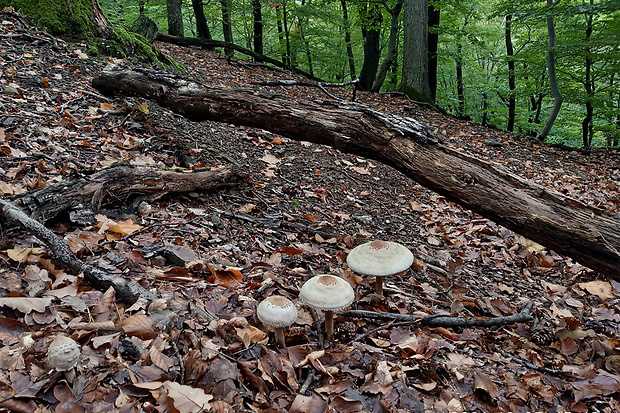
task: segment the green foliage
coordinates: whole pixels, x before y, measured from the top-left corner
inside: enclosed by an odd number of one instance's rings
[[[506,127],[508,118],[507,101],[512,95],[516,100],[515,131],[534,136],[541,128],[552,105],[546,68],[547,38],[546,18],[549,11],[545,1],[517,0],[493,0],[489,2],[478,0],[433,0],[433,4],[441,10],[439,33],[437,105],[456,114],[459,107],[456,83],[456,61],[461,62],[463,73],[465,114],[477,122],[484,122],[501,128]],[[578,146],[582,145],[582,123],[586,113],[585,105],[588,101],[593,107],[593,145],[604,145],[619,136],[620,86],[620,66],[620,3],[616,0],[562,0],[551,12],[556,24],[557,38],[556,42],[558,83],[566,100],[548,139]],[[278,59],[287,52],[278,36],[277,22],[286,6],[292,64],[304,70],[309,71],[307,52],[309,52],[315,76],[332,81],[344,81],[349,75],[344,31],[345,24],[339,0],[276,0],[262,3],[265,54]],[[361,0],[346,0],[356,68],[361,70],[363,58],[363,44],[362,29],[377,28],[382,32],[382,52],[385,57],[390,16],[382,5]],[[253,32],[252,19],[252,4],[250,0],[231,0],[233,36],[237,44],[251,49]],[[133,22],[139,15],[139,1],[101,0],[101,5],[110,19],[125,24]],[[221,6],[219,1],[205,0],[203,6],[214,39],[223,39]],[[510,91],[508,85],[508,61],[505,39],[505,17],[508,13],[511,17],[511,34],[514,51],[516,90]],[[165,0],[141,0],[144,4],[146,15],[156,21],[161,31],[167,31],[166,4]],[[183,11],[186,36],[195,36],[195,21],[190,0],[185,0]],[[384,89],[398,86],[400,74],[398,70],[387,77]],[[369,17],[370,8],[384,15],[380,27],[368,26],[381,20]],[[586,89],[586,58],[590,59],[590,93]],[[587,17],[592,19],[592,33],[586,39]],[[400,67],[402,56],[402,41],[401,37],[398,63]],[[387,4],[392,8],[397,0],[388,0]]]

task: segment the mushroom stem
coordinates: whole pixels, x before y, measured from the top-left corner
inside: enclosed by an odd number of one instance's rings
[[[334,330],[333,315],[333,311],[325,311],[325,331],[327,340],[332,341],[333,341],[334,337]]]
[[[275,327],[275,335],[276,341],[281,347],[285,347],[286,346],[285,343],[284,328],[282,327]]]
[[[383,276],[376,276],[376,280],[375,284],[376,290],[376,294],[381,296],[385,295],[383,293]]]

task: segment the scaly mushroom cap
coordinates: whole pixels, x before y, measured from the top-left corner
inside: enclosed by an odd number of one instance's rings
[[[348,255],[346,260],[348,265],[354,272],[365,275],[378,276],[384,276],[396,274],[407,270],[413,262],[414,257],[411,251],[403,245],[388,241],[376,240],[355,247]]]
[[[336,311],[348,307],[353,301],[355,297],[354,291],[350,284],[340,277],[329,275],[317,275],[306,282],[302,287],[300,291],[300,297],[305,303],[311,307],[325,311]]]
[[[72,370],[78,363],[81,353],[81,346],[75,341],[69,337],[58,335],[51,343],[48,348],[47,357],[48,366],[57,370],[58,371],[65,371]]]
[[[257,308],[257,315],[260,321],[269,326],[278,328],[279,327],[286,327],[291,325],[297,320],[297,311],[293,302],[286,298],[281,296],[276,295],[267,298],[261,302]]]

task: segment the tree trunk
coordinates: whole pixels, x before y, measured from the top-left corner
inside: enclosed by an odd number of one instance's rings
[[[435,8],[436,4],[428,5],[428,22],[429,26],[428,41],[428,70],[429,84],[432,100],[433,103],[436,99],[437,81],[438,50],[439,33],[438,33],[440,22],[440,9]]]
[[[511,34],[512,14],[507,14],[505,18],[505,35],[506,53],[508,62],[508,81],[509,85],[508,108],[508,115],[507,130],[511,132],[514,130],[516,106],[516,95],[515,97],[516,82],[515,69],[514,52]]]
[[[443,144],[433,133],[429,127],[415,120],[373,110],[358,104],[334,101],[294,101],[289,97],[272,94],[265,96],[250,90],[224,88],[216,85],[201,85],[158,71],[123,69],[110,64],[100,75],[93,79],[93,86],[104,94],[117,93],[131,94],[152,99],[193,121],[209,120],[261,128],[297,140],[304,140],[332,146],[343,151],[374,159],[391,166],[423,185],[480,214],[558,252],[572,257],[583,264],[620,280],[620,220],[604,215],[601,210],[590,207],[561,194],[547,189],[506,171],[496,164],[486,162]]]
[[[234,43],[233,39],[232,30],[231,13],[229,0],[220,0],[221,5],[223,30],[224,38],[225,42]],[[225,56],[233,56],[234,54],[233,50],[226,47],[225,50]]]
[[[586,115],[583,120],[582,125],[582,140],[584,148],[588,148],[591,146],[593,135],[593,114],[594,110],[593,106],[594,94],[594,83],[592,73],[593,59],[591,53],[591,47],[590,42],[593,29],[593,16],[589,13],[585,13],[586,25],[586,33],[585,40],[586,44],[585,63],[585,79],[584,83],[586,94],[585,105],[586,103]],[[589,2],[592,6],[592,0]]]
[[[400,90],[412,99],[417,101],[432,102],[433,101],[429,83],[428,50],[428,7],[427,0],[405,0],[404,7],[404,35],[402,76]]]
[[[380,31],[383,18],[380,8],[381,6],[377,4],[371,4],[366,10],[360,9],[360,16],[365,29],[364,44],[364,59],[360,75],[359,82],[357,85],[358,89],[367,91],[371,89],[375,79],[381,54],[380,45]]]
[[[274,6],[276,9],[276,17],[277,17],[276,21],[277,25],[278,37],[279,48],[281,53],[282,58],[282,62],[286,67],[290,66],[290,60],[288,59],[288,55],[286,51],[287,49],[287,45],[285,40],[285,36],[282,21],[282,4],[277,4]]]
[[[282,0],[282,20],[284,32],[286,51],[287,61],[289,66],[295,66],[295,60],[291,49],[290,34],[289,27],[288,14],[286,4],[286,0]]]
[[[182,37],[184,36],[183,22],[182,11],[182,0],[166,0],[167,11],[168,27],[168,32],[170,35]]]
[[[258,54],[263,54],[263,32],[262,9],[261,0],[252,0],[253,12],[253,43],[254,51]]]
[[[345,37],[345,41],[347,53],[349,68],[349,72],[351,80],[355,80],[357,76],[351,42],[350,25],[346,3],[346,0],[340,0],[343,13],[343,21]]]
[[[203,0],[192,0],[192,6],[195,14],[196,20],[196,26],[199,39],[211,40],[212,38],[206,19],[204,12],[203,4]],[[209,50],[213,50],[210,47]]]
[[[379,92],[385,80],[387,73],[396,60],[398,52],[397,47],[397,40],[399,28],[399,17],[402,10],[403,0],[399,0],[393,8],[389,8],[388,11],[391,15],[390,32],[388,42],[388,51],[386,56],[380,67],[371,89],[372,92]]]
[[[456,68],[456,73],[457,93],[458,105],[457,112],[459,116],[463,117],[465,113],[465,105],[464,86],[462,64],[463,60],[462,43],[461,44],[462,39],[459,37],[457,40],[457,45]]]
[[[540,141],[544,141],[548,135],[558,115],[562,105],[563,97],[558,87],[555,69],[555,58],[556,54],[555,49],[555,44],[556,38],[554,21],[552,15],[552,9],[554,6],[553,0],[547,0],[548,17],[547,18],[548,39],[547,62],[548,78],[554,101],[552,109],[545,124],[536,138]]]

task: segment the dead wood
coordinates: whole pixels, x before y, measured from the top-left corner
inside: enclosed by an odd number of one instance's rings
[[[223,41],[188,37],[179,37],[159,32],[155,40],[182,46],[217,47],[228,48],[251,57],[261,62],[268,63],[280,68],[292,71],[307,78],[321,82],[322,80],[309,73],[297,68],[286,65],[282,62],[264,55],[245,48],[235,44]]]
[[[80,204],[89,205],[95,210],[100,208],[104,203],[112,201],[126,201],[130,196],[140,195],[146,197],[160,197],[168,193],[176,193],[200,190],[206,190],[237,185],[246,179],[240,172],[229,167],[225,167],[207,171],[189,172],[180,172],[141,167],[133,167],[125,165],[117,165],[98,172],[90,176],[60,183],[47,187],[13,196],[7,199],[14,204],[29,211],[31,217],[44,223],[56,217],[63,212],[73,208]]]
[[[95,288],[105,292],[111,286],[115,290],[117,299],[130,304],[142,298],[150,302],[157,298],[156,295],[144,289],[140,284],[135,281],[128,281],[121,277],[105,272],[86,263],[77,258],[66,244],[50,230],[36,220],[31,218],[18,208],[4,200],[0,199],[0,209],[3,215],[8,221],[18,225],[27,230],[33,234],[48,246],[57,259],[61,261],[72,271],[76,273],[83,273],[85,280]]]
[[[444,315],[421,315],[393,313],[385,313],[362,310],[353,310],[342,313],[340,316],[356,318],[375,319],[397,321],[410,321],[432,327],[459,327],[463,328],[474,327],[495,327],[518,323],[532,322],[533,318],[530,313],[533,305],[530,301],[519,313],[513,315],[488,318],[470,318],[456,317]]]
[[[100,75],[93,79],[93,86],[105,94],[132,94],[155,100],[160,104],[195,121],[209,120],[261,128],[295,140],[304,140],[331,146],[343,151],[377,160],[393,167],[426,187],[475,212],[562,254],[572,257],[582,264],[616,279],[620,277],[620,220],[607,216],[600,210],[526,180],[505,170],[499,166],[462,152],[440,142],[429,127],[413,119],[375,111],[361,105],[330,100],[312,101],[293,101],[290,97],[250,90],[198,84],[170,74],[142,69],[132,70],[110,65]]]

